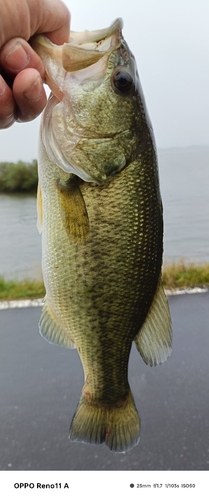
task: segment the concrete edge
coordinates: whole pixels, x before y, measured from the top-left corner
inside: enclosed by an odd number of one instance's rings
[[[0,310],[10,309],[21,308],[35,307],[39,307],[43,306],[43,298],[39,299],[37,299],[29,300],[30,299],[24,300],[20,300],[4,301],[0,301]]]
[[[209,287],[205,286],[200,286],[202,287],[192,287],[182,288],[170,290],[169,289],[165,290],[167,296],[181,295],[190,294],[198,294],[205,293],[209,292]]]

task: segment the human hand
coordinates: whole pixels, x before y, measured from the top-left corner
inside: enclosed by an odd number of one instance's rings
[[[0,0],[1,17],[0,24],[0,128],[8,128],[16,121],[24,122],[32,120],[38,116],[45,107],[47,98],[43,87],[44,67],[42,61],[29,45],[28,41],[35,33],[45,33],[48,38],[53,42],[57,44],[62,44],[69,39],[70,14],[66,6],[59,0],[6,0]]]

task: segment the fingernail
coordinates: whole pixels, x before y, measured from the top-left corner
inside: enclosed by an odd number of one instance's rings
[[[28,90],[24,92],[24,96],[29,100],[32,101],[36,101],[40,98],[42,91],[42,81],[40,76],[38,76],[33,84]]]
[[[14,115],[12,114],[7,115],[9,116],[4,117],[4,119],[0,120],[0,129],[6,129],[10,127],[16,121]]]
[[[4,80],[1,76],[0,74],[0,96],[1,96],[5,93],[6,89],[6,84]]]
[[[5,59],[6,65],[11,69],[17,71],[24,69],[27,65],[29,61],[29,57],[28,55],[23,48],[20,43],[18,43],[12,48],[11,48]]]

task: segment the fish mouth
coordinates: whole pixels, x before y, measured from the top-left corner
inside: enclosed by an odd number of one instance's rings
[[[89,31],[87,30],[83,32],[77,32],[71,31],[70,40],[72,44],[77,45],[82,45],[91,43],[92,44],[97,44],[103,40],[104,40],[110,37],[115,34],[117,30],[121,31],[123,27],[123,21],[121,18],[117,18],[108,28],[106,28],[98,30]]]
[[[121,38],[121,34],[123,26],[123,22],[121,18],[119,18],[111,24],[110,27],[101,30],[78,32],[71,32],[70,41],[63,45],[62,54],[62,61],[64,69],[71,72],[83,69],[95,63],[103,57],[119,47]]]
[[[54,82],[56,77],[52,78],[52,70],[53,70],[51,61],[56,61],[56,65],[65,72],[76,72],[92,66],[105,56],[110,56],[108,55],[119,47],[121,42],[122,34],[123,22],[121,18],[118,18],[107,28],[99,30],[79,32],[71,31],[69,42],[59,46],[54,44],[43,35],[37,35],[31,38],[30,42],[32,47],[43,60],[45,67],[45,80],[56,97],[60,100],[62,100],[63,94]]]

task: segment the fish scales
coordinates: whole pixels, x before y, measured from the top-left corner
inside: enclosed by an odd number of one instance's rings
[[[80,401],[71,425],[70,439],[97,444],[104,442],[113,451],[127,451],[139,442],[140,422],[128,381],[128,365],[131,347],[134,340],[145,362],[154,365],[164,361],[171,352],[171,326],[167,300],[162,288],[161,278],[163,223],[156,154],[152,131],[146,112],[142,95],[138,92],[137,99],[135,94],[127,99],[126,111],[133,114],[131,103],[134,99],[134,118],[128,132],[124,130],[116,137],[108,138],[112,145],[108,147],[105,141],[91,139],[90,146],[88,133],[78,141],[69,156],[75,168],[86,158],[86,164],[81,165],[85,172],[76,171],[60,167],[60,158],[51,157],[45,139],[50,124],[52,108],[58,125],[57,139],[50,133],[56,149],[63,129],[62,116],[58,111],[67,109],[67,102],[63,98],[64,107],[56,107],[58,100],[52,97],[45,112],[42,125],[39,158],[39,195],[38,199],[39,221],[42,226],[42,261],[46,295],[45,302],[40,322],[40,333],[50,341],[70,348],[77,347],[84,371],[84,385]],[[79,104],[76,109],[76,102],[71,101],[70,127],[75,126],[74,119],[80,119],[82,95],[78,93],[77,100]],[[124,138],[129,138],[131,129],[135,139],[128,141],[126,165],[122,165],[118,149],[122,144],[125,152]],[[122,36],[120,23],[116,22],[113,32],[117,34],[115,45]],[[113,49],[105,64],[113,71],[114,45]],[[115,164],[113,169],[109,161],[114,151]],[[100,124],[99,133],[104,135],[104,125]],[[94,91],[88,81],[88,86],[96,99]],[[114,101],[114,94],[111,90],[110,102]],[[95,160],[101,157],[101,162],[98,167]],[[124,60],[127,65],[128,58],[127,53]],[[89,178],[87,182],[85,177],[87,170]],[[63,142],[62,155],[66,147]],[[91,173],[91,164],[95,165]]]

